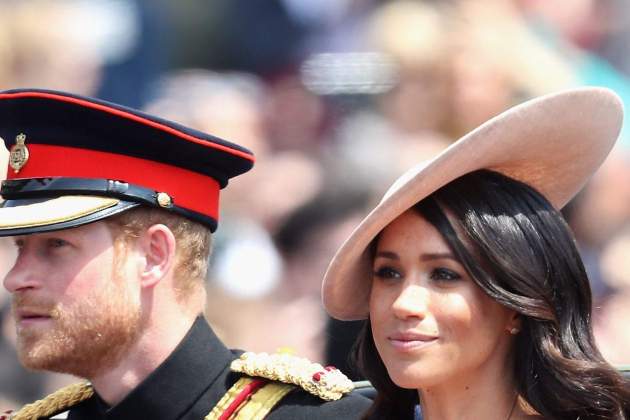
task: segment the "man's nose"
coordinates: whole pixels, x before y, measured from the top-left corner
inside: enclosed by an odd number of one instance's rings
[[[42,277],[35,274],[35,261],[23,252],[18,255],[12,268],[8,272],[4,278],[3,283],[5,289],[11,293],[15,293],[19,291],[36,288],[40,286],[40,278]]]

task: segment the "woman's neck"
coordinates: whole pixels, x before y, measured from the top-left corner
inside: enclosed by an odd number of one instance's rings
[[[507,369],[503,366],[499,367],[485,366],[467,374],[463,373],[453,380],[447,383],[441,383],[437,386],[420,389],[419,394],[422,410],[423,420],[462,420],[471,419],[502,420],[515,419],[521,416],[513,411],[523,414],[517,405],[516,407],[517,394],[514,380],[511,374],[512,369]]]

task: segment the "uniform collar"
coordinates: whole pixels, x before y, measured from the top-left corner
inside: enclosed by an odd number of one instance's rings
[[[180,418],[182,414],[191,408],[195,403],[229,367],[230,362],[237,357],[216,336],[205,319],[199,315],[183,340],[168,358],[138,386],[118,404],[107,411],[104,417],[108,419],[123,419],[154,418],[173,419]]]

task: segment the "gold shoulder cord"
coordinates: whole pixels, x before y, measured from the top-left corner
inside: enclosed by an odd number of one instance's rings
[[[324,367],[309,360],[285,354],[247,353],[243,354],[231,363],[231,370],[250,376],[239,379],[227,392],[204,420],[262,420],[284,396],[298,387],[326,401],[336,400],[352,390],[354,386],[346,376],[334,367]],[[92,386],[85,382],[65,387],[43,399],[27,405],[11,416],[10,420],[36,420],[40,418],[46,418],[67,410],[78,403],[91,397],[94,393]],[[263,377],[270,381],[251,391],[247,390],[252,382]],[[240,405],[238,401],[242,393],[246,393],[246,397]],[[234,411],[227,417],[223,416],[227,409]],[[233,403],[239,405],[232,408]]]
[[[63,388],[38,401],[24,406],[16,412],[10,415],[10,420],[36,420],[49,417],[65,411],[77,404],[91,397],[94,393],[93,389],[89,383],[76,383]],[[268,414],[283,397],[295,388],[291,385],[278,383],[268,383],[259,389],[238,408],[234,415],[230,416],[229,420],[263,420]],[[246,386],[254,380],[250,378],[242,378],[226,393],[205,420],[218,420],[224,411],[229,407],[231,403]]]
[[[30,404],[24,406],[16,412],[10,415],[9,419],[14,420],[36,420],[42,418],[48,418],[54,415],[65,411],[69,409],[73,406],[91,397],[94,393],[92,386],[88,382],[83,382],[70,385],[60,389],[42,399]]]
[[[261,387],[252,394],[236,409],[234,413],[224,420],[263,420],[282,398],[294,389],[295,386],[281,383],[271,382]],[[223,414],[245,388],[254,381],[254,378],[245,377],[238,380],[226,393],[204,420],[217,420],[222,419]]]
[[[93,389],[89,383],[85,382],[70,385],[59,390],[38,401],[24,406],[15,413],[10,414],[9,419],[14,420],[36,420],[50,417],[65,411],[94,395]],[[265,385],[259,389],[245,401],[241,405],[228,420],[263,420],[282,398],[295,388],[292,385],[272,382]],[[214,408],[211,413],[206,416],[204,420],[218,420],[232,402],[249,383],[253,382],[253,378],[242,378],[233,385]]]

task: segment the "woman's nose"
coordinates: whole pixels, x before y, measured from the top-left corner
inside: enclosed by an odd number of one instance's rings
[[[429,293],[427,289],[418,285],[407,285],[401,289],[399,294],[393,303],[392,308],[395,316],[401,319],[404,319],[412,317],[423,319],[426,315],[428,305]]]

